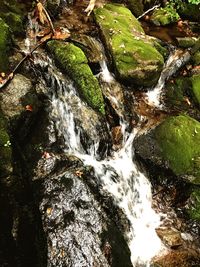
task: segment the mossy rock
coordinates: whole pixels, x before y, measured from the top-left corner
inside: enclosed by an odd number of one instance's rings
[[[5,71],[8,69],[8,57],[11,41],[11,37],[9,27],[0,17],[0,72]]]
[[[163,8],[160,8],[154,11],[151,17],[151,21],[156,25],[159,26],[163,26],[176,22],[180,18],[178,13],[177,13],[175,9],[167,7]]]
[[[15,34],[17,34],[17,35],[22,33],[24,29],[23,26],[24,13],[25,9],[25,4],[19,3],[15,0],[11,0],[9,1],[3,0],[0,7],[0,16],[7,24],[10,28],[10,31]]]
[[[187,211],[188,215],[189,213],[190,218],[196,220],[200,221],[200,187],[196,187],[198,188],[194,188],[191,194],[189,203],[189,207]]]
[[[11,12],[7,12],[9,13],[1,14],[0,12],[0,15],[3,19],[9,26],[11,30],[14,34],[18,34],[17,35],[22,33],[24,29],[23,27],[23,23],[22,16],[21,16],[18,14]]]
[[[198,66],[196,65],[200,65],[200,51],[197,51],[194,55],[193,54],[191,58],[193,65]]]
[[[200,123],[194,119],[188,116],[184,115],[180,115],[178,116],[173,116],[168,118],[155,129],[155,134],[156,140],[161,150],[162,156],[171,169],[176,175],[181,176],[186,179],[190,182],[196,184],[200,184]]]
[[[54,55],[57,62],[61,67],[69,76],[74,82],[85,101],[93,108],[97,110],[103,114],[105,114],[104,103],[102,92],[97,80],[94,76],[90,68],[87,63],[88,63],[87,59],[85,55],[81,49],[74,45],[70,43],[65,43],[58,41],[51,41],[47,44],[49,49]]]
[[[188,104],[186,101],[186,97],[188,89],[191,87],[191,82],[189,78],[187,77],[183,78],[177,78],[173,83],[169,81],[166,85],[166,92],[165,96],[166,100],[166,105],[173,109],[174,110],[188,110]]]
[[[190,78],[192,83],[192,87],[191,88],[193,97],[195,102],[199,105],[200,105],[200,74],[196,74],[194,75]]]
[[[132,14],[129,9],[125,8],[123,5],[115,4],[107,4],[99,8],[94,11],[96,21],[98,24],[107,47],[108,52],[110,53],[114,64],[117,75],[122,81],[136,84],[142,86],[150,86],[156,83],[158,79],[163,66],[163,57],[149,42],[149,40],[146,40],[144,32],[139,22]]]
[[[7,132],[7,127],[6,122],[1,112],[0,113],[0,178],[8,176],[12,171],[12,153],[10,145],[10,141],[9,136]]]
[[[189,48],[195,45],[198,39],[194,37],[177,37],[176,39],[178,43],[178,46],[184,48]]]

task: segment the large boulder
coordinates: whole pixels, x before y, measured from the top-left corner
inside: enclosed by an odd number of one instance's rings
[[[37,96],[32,83],[31,80],[26,77],[25,76],[20,74],[16,74],[10,83],[1,91],[0,95],[1,107],[4,114],[8,120],[12,121],[17,120],[24,114],[28,112],[32,114],[33,114],[38,111],[39,107],[40,107],[41,103],[38,99],[38,96]]]
[[[97,80],[94,76],[88,64],[87,58],[81,49],[74,45],[70,43],[65,43],[57,41],[49,41],[48,46],[49,50],[53,53],[57,62],[61,67],[70,77],[74,82],[85,101],[93,108],[97,110],[103,114],[105,114],[103,95],[102,94],[101,89]]]
[[[135,141],[136,153],[142,158],[149,161],[154,163],[155,165],[171,169],[175,175],[183,178],[187,181],[196,184],[200,184],[200,167],[199,163],[200,153],[200,123],[194,119],[188,116],[184,115],[177,116],[173,116],[169,117],[165,120],[158,126],[147,134],[139,137]]]
[[[106,44],[108,51],[111,55],[118,77],[123,81],[136,84],[142,86],[150,86],[156,83],[158,79],[163,66],[163,57],[153,46],[146,37],[140,24],[130,11],[122,5],[114,4],[107,4],[95,10],[95,18],[100,28],[101,33]]]
[[[189,181],[195,183],[200,184],[200,168],[199,164],[200,150],[200,123],[192,118],[188,116],[184,115],[180,115],[176,117],[170,117],[157,127],[155,131],[155,136],[161,151],[163,158],[168,162],[169,166],[173,171],[176,175],[180,175],[185,177]]]

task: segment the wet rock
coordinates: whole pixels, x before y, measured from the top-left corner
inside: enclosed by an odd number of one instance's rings
[[[76,45],[82,49],[85,54],[87,58],[89,63],[98,63],[102,61],[104,56],[103,55],[104,52],[101,43],[95,38],[87,35],[81,34],[77,35],[79,36],[73,36],[73,43],[75,40]]]
[[[188,94],[190,91],[191,86],[191,82],[189,78],[187,77],[183,77],[185,78],[178,78],[172,81],[169,81],[166,85],[165,94],[165,98],[166,106],[167,106],[172,110],[176,110],[181,111],[179,110],[185,111],[183,110],[188,110],[191,104],[189,98],[188,99]]]
[[[195,102],[199,105],[200,103],[200,74],[194,74],[190,79],[192,84],[191,89],[192,95]]]
[[[95,10],[95,18],[100,28],[104,41],[113,61],[117,74],[122,81],[144,86],[151,86],[157,81],[163,65],[163,57],[145,38],[144,32],[140,24],[128,9],[121,5],[113,4],[107,4],[102,7]]]
[[[108,220],[107,216],[82,178],[83,173],[80,169],[72,168],[62,174],[48,177],[44,182],[43,189],[42,200],[40,206],[44,228],[48,242],[48,267],[59,266],[80,267],[107,266],[119,266],[123,264],[127,266],[131,266],[130,260],[128,254],[126,254],[126,248],[122,253],[123,244],[122,240],[119,247],[115,242],[115,246],[109,238],[108,238],[106,233],[109,229]],[[119,252],[118,261],[117,263],[113,255]],[[120,240],[120,235],[111,237],[111,239]]]
[[[59,64],[67,73],[74,82],[83,98],[89,105],[103,114],[105,114],[104,103],[102,92],[97,80],[92,73],[91,69],[89,68],[87,59],[81,49],[72,44],[68,43],[64,43],[57,41],[51,41],[47,43],[49,49],[55,56],[56,60]]]
[[[154,261],[154,265],[153,263],[152,267],[165,267],[167,266],[170,267],[179,267],[177,266],[186,267],[194,267],[199,266],[199,258],[197,253],[196,252],[189,249],[185,249],[178,251],[174,250],[163,256]]]
[[[161,155],[161,151],[157,142],[156,141],[155,132],[156,131],[152,130],[147,133],[139,136],[135,138],[134,142],[134,146],[136,155],[137,155],[144,160],[149,161],[154,164],[160,166],[164,166],[164,163]]]
[[[170,248],[177,248],[183,244],[183,239],[182,241],[181,233],[178,231],[174,229],[160,228],[156,230],[156,231],[158,235],[161,239],[164,244]]]
[[[138,17],[144,13],[144,8],[143,1],[141,0],[137,1],[139,0],[127,0],[126,3],[127,1],[127,5],[128,7],[135,16]]]
[[[20,74],[16,74],[10,83],[1,91],[0,95],[1,107],[3,112],[7,119],[14,122],[14,125],[18,119],[22,116],[26,114],[28,115],[35,114],[38,110],[41,104],[34,90],[31,80]]]
[[[167,7],[163,8],[160,8],[154,11],[150,19],[155,25],[159,26],[163,26],[176,22],[180,18],[178,14],[174,8],[170,7],[171,8]]]
[[[11,41],[11,37],[9,27],[0,17],[0,30],[1,28],[0,37],[0,59],[1,57],[0,64],[0,72],[6,71],[8,68],[8,54],[10,49]]]
[[[166,119],[158,126],[152,130],[148,133],[136,138],[134,146],[135,146],[136,152],[141,158],[158,166],[172,170],[176,175],[185,180],[191,183],[199,184],[200,180],[199,163],[198,165],[200,152],[199,146],[200,138],[200,123],[192,118],[183,114],[178,116],[173,116]]]

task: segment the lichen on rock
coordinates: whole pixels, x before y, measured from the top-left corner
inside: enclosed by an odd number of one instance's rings
[[[137,19],[132,14],[129,9],[125,8],[123,5],[115,4],[107,4],[95,10],[95,19],[99,26],[107,48],[112,58],[116,71],[116,72],[120,79],[126,82],[133,83],[142,86],[151,86],[158,80],[163,64],[163,57],[145,37],[143,29]]]
[[[48,46],[49,50],[53,53],[57,62],[60,66],[69,76],[74,82],[79,92],[87,103],[93,108],[97,110],[103,114],[105,114],[104,103],[102,92],[97,80],[94,76],[88,64],[87,58],[81,49],[74,45],[70,43],[65,43],[58,41],[49,41]]]

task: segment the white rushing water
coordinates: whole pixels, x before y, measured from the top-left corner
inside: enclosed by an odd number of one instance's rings
[[[66,152],[75,155],[83,161],[85,165],[89,165],[93,167],[95,172],[96,177],[99,181],[104,191],[108,193],[112,197],[114,204],[120,208],[130,222],[130,230],[124,235],[127,241],[131,252],[131,260],[134,267],[139,266],[150,266],[150,262],[153,257],[161,253],[163,246],[155,231],[160,223],[160,216],[151,208],[152,202],[151,185],[147,178],[138,168],[134,160],[134,156],[133,141],[139,129],[134,129],[132,133],[126,132],[126,122],[122,120],[121,124],[123,135],[123,143],[121,149],[112,152],[110,156],[102,160],[98,160],[97,150],[99,145],[99,141],[98,136],[92,143],[88,153],[84,150],[81,144],[80,135],[80,131],[77,127],[74,118],[73,109],[71,105],[71,98],[75,99],[76,105],[76,110],[82,109],[85,104],[79,99],[73,86],[67,85],[55,76],[55,82],[59,83],[59,89],[53,91],[51,102],[52,108],[51,114],[54,119],[59,135],[63,136],[66,144]],[[105,64],[102,64],[102,74],[104,77],[104,81],[108,82],[112,81],[113,77],[109,72]]]
[[[161,108],[163,107],[161,102],[163,93],[162,91],[165,85],[165,82],[174,74],[190,59],[190,53],[187,51],[179,50],[175,50],[173,49],[170,55],[165,63],[164,67],[157,84],[153,89],[148,91],[146,94],[148,103],[153,106],[158,107],[156,108]]]

